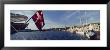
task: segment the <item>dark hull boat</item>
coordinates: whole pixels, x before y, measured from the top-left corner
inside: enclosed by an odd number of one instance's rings
[[[11,22],[11,33],[15,33],[20,30],[24,30],[28,25],[29,24],[21,23],[15,23]]]
[[[11,13],[11,34],[18,32],[20,30],[24,30],[28,25],[28,23],[22,23],[22,21],[26,21],[28,18],[28,17],[23,15]]]

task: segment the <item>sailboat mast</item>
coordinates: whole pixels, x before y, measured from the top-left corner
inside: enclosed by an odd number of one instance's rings
[[[86,25],[88,24],[87,21],[86,11],[85,9],[85,13]]]
[[[82,20],[80,16],[80,25],[82,25]]]

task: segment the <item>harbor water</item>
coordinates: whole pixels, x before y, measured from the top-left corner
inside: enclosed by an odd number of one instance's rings
[[[75,33],[66,32],[62,31],[41,31],[43,32],[39,31],[34,31],[30,32],[19,32],[12,34],[11,35],[11,40],[83,40],[84,38],[84,37]]]

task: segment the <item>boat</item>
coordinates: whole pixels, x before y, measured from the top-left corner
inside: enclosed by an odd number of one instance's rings
[[[84,35],[85,32],[76,32],[77,34]]]
[[[10,14],[11,16],[11,33],[15,33],[19,31],[19,30],[23,30],[27,27],[29,23],[22,22],[25,21],[29,18],[28,17],[20,14],[16,14],[12,13]]]

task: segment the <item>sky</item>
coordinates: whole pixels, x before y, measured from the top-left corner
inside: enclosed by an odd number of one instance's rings
[[[100,22],[100,10],[43,10],[43,16],[44,14],[43,18],[44,16],[45,26],[44,25],[43,29],[54,28],[61,28],[67,26],[81,25],[81,23],[86,24],[84,23],[93,23]],[[28,19],[32,17],[35,13],[37,10],[11,10],[10,12],[12,13],[25,15],[26,17],[27,15]],[[35,25],[35,24],[32,19],[28,22],[29,24],[27,28],[28,29],[36,30],[37,28]],[[82,22],[80,22],[80,19],[82,19]],[[87,19],[87,22],[86,21]]]

